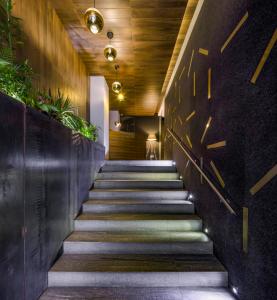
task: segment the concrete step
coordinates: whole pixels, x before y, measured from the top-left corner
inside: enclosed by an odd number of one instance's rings
[[[96,180],[94,184],[94,188],[97,189],[182,189],[183,187],[183,181],[181,180]]]
[[[128,166],[171,166],[174,164],[173,161],[169,160],[106,160],[104,164],[106,166],[111,166],[109,165],[118,166],[123,166],[121,165]]]
[[[146,173],[144,172],[151,173],[173,173],[177,172],[177,170],[175,166],[150,166],[132,165],[105,165],[101,168],[101,172],[141,172]]]
[[[150,231],[154,230],[163,231],[202,231],[202,221],[199,217],[195,215],[177,214],[130,214],[132,213],[124,214],[117,214],[82,214],[76,219],[74,223],[76,231],[145,231],[149,230]]]
[[[74,232],[68,237],[64,243],[64,253],[67,254],[196,254],[200,255],[213,253],[213,244],[209,238],[202,232],[161,232],[157,231],[144,233],[140,232],[130,232],[98,231],[96,232]]]
[[[145,200],[150,199],[171,200],[169,199],[176,200],[186,200],[188,196],[188,192],[183,190],[141,190],[132,189],[128,190],[108,189],[107,190],[103,189],[94,189],[90,191],[89,196],[92,199],[143,199]]]
[[[48,287],[60,286],[113,287],[175,287],[179,286],[194,287],[226,287],[228,283],[228,277],[227,272],[214,256],[208,255],[135,255],[118,254],[114,255],[108,254],[104,255],[94,254],[86,255],[64,254],[55,264],[48,273]]]
[[[129,288],[123,287],[108,287],[104,288],[100,287],[57,287],[53,288],[48,288],[39,300],[63,300],[68,299],[81,300],[123,300],[235,300],[228,289],[224,288],[182,287],[133,287]]]
[[[179,174],[175,172],[171,173],[155,173],[135,172],[106,172],[102,173],[98,173],[96,179],[102,179],[109,180],[113,179],[122,180],[126,179],[127,180],[178,180],[179,178]]]
[[[195,210],[192,202],[185,200],[161,200],[157,199],[151,200],[143,200],[145,199],[137,200],[119,199],[111,200],[106,199],[102,200],[89,200],[83,204],[83,212],[86,213],[149,213],[153,214],[158,213],[158,214],[165,213],[170,214],[174,213],[193,214]]]

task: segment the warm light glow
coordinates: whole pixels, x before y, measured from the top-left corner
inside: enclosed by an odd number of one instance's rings
[[[102,30],[104,26],[104,19],[102,15],[97,9],[93,8],[88,8],[84,16],[85,22],[87,26],[87,27],[93,34],[97,34],[102,31]]]
[[[204,231],[207,235],[209,232],[208,228],[205,228]]]
[[[120,127],[121,127],[121,123],[118,121],[117,121],[114,123],[117,128]]]
[[[119,93],[117,98],[118,98],[119,101],[123,101],[125,98],[123,94],[124,93]]]
[[[188,200],[189,199],[193,199],[194,198],[192,194],[189,194]]]
[[[156,135],[154,134],[149,134],[147,140],[148,141],[157,141]]]

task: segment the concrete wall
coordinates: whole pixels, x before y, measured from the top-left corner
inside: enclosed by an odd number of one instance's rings
[[[185,49],[165,102],[165,126],[173,129],[188,147],[192,144],[192,151],[200,160],[202,156],[208,174],[223,191],[238,215],[231,215],[206,183],[201,184],[200,177],[191,164],[187,165],[187,160],[178,146],[167,135],[166,142],[166,158],[173,158],[177,163],[178,170],[183,174],[185,185],[194,194],[197,211],[204,221],[204,226],[208,228],[215,247],[215,252],[229,272],[230,284],[238,289],[238,298],[246,300],[270,300],[277,299],[276,281],[277,275],[276,270],[277,228],[276,175],[277,90],[276,65],[277,54],[276,39],[276,15],[277,5],[276,1],[266,1],[252,0],[247,1],[225,0],[221,1],[212,0],[205,1]],[[254,75],[267,47],[273,45],[257,79],[253,80]],[[273,178],[258,191],[252,189],[260,179],[270,179],[270,169]],[[203,134],[210,116],[211,121],[202,140]],[[235,28],[239,28],[232,38],[228,40]],[[221,145],[208,146],[219,142],[225,142]],[[209,68],[211,76],[209,93]],[[211,162],[217,167],[217,175]],[[194,115],[188,120],[186,119],[195,111]],[[222,179],[220,184],[219,173]]]

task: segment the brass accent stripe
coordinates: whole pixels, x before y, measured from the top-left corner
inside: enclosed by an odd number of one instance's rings
[[[191,148],[192,148],[192,144],[190,139],[188,135],[186,133],[186,138],[190,147]]]
[[[178,116],[179,121],[181,125],[183,124],[182,120],[180,116]]]
[[[195,98],[196,94],[196,75],[194,71],[193,76],[193,95]]]
[[[194,55],[194,48],[192,51],[189,67],[187,77],[189,77],[190,73],[190,71],[193,59]]]
[[[180,80],[185,70],[185,66],[184,66],[178,79]]]
[[[207,144],[207,149],[213,149],[222,147],[226,146],[226,141],[221,141],[216,143],[208,145]]]
[[[199,48],[199,52],[200,54],[208,56],[208,50],[207,49]]]
[[[247,207],[243,207],[243,249],[244,253],[248,253],[248,226],[249,214],[248,209]]]
[[[277,40],[277,30],[276,28],[264,52],[262,57],[261,58],[253,76],[251,79],[251,83],[255,84],[257,79],[258,78],[261,71],[262,71],[263,67],[266,62],[266,61],[269,56],[271,51]]]
[[[250,192],[253,196],[255,194],[261,189],[272,179],[277,175],[277,164],[265,174],[250,190]]]
[[[208,71],[208,99],[211,99],[211,68],[209,68]]]
[[[209,127],[212,120],[212,117],[209,117],[208,121],[205,127],[203,134],[201,138],[201,145],[203,143],[206,133]]]
[[[247,11],[246,13],[239,22],[235,28],[229,36],[221,48],[221,54],[227,46],[231,41],[236,34],[245,22],[247,19],[249,15]]]
[[[196,112],[194,111],[186,118],[186,122],[187,122],[194,116]]]
[[[210,164],[219,182],[223,188],[225,187],[225,183],[220,173],[215,165],[213,161],[210,161]]]

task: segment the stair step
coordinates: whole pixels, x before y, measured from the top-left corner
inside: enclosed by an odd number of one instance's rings
[[[175,173],[177,170],[175,166],[150,166],[130,165],[105,165],[101,168],[101,172],[141,172],[146,173],[144,172],[163,173]]]
[[[179,179],[179,174],[175,172],[171,173],[155,173],[135,172],[104,172],[102,173],[98,173],[96,179],[104,179],[108,180],[113,179],[118,179],[139,180],[175,180]]]
[[[175,214],[119,214],[113,213],[115,214],[83,214],[78,217],[74,222],[76,231],[104,231],[108,230],[115,231],[145,231],[149,230],[170,231],[202,231],[202,221],[197,215]]]
[[[213,244],[209,238],[202,232],[149,232],[145,233],[137,232],[117,232],[111,231],[83,232],[75,232],[68,237],[64,243],[64,254],[95,254],[99,253],[106,254],[200,254],[213,254]]]
[[[176,200],[186,200],[188,196],[188,192],[183,190],[142,190],[130,189],[126,190],[114,189],[94,189],[90,191],[89,196],[92,199],[145,199],[143,200],[150,199],[154,199],[167,200],[171,199]]]
[[[173,165],[173,161],[171,160],[106,160],[104,164],[106,166],[111,166],[109,165],[116,166],[122,166],[120,165],[127,166],[171,166]]]
[[[115,255],[105,254],[107,255],[92,254],[88,255],[64,254],[54,265],[48,274],[48,284],[50,287],[57,286],[78,286],[113,287],[172,287],[176,286],[203,287],[226,287],[228,280],[227,272],[214,256],[208,255],[197,256],[193,255],[125,255]]]
[[[97,189],[141,189],[139,188],[146,189],[182,189],[183,187],[183,181],[181,180],[96,180],[94,184],[94,188]]]
[[[100,287],[56,287],[54,288],[48,288],[40,299],[41,300],[63,300],[67,299],[82,300],[158,300],[209,300],[235,300],[235,299],[226,288],[206,288],[200,287],[196,288],[186,287],[147,287],[133,287],[129,288],[121,287],[108,287],[104,288]]]
[[[83,212],[86,213],[149,213],[169,213],[167,214],[178,213],[190,214],[194,213],[194,205],[192,202],[185,200],[161,200],[157,199],[151,200],[143,200],[145,199],[138,200],[118,199],[113,200],[107,199],[102,200],[89,200],[83,204]]]

